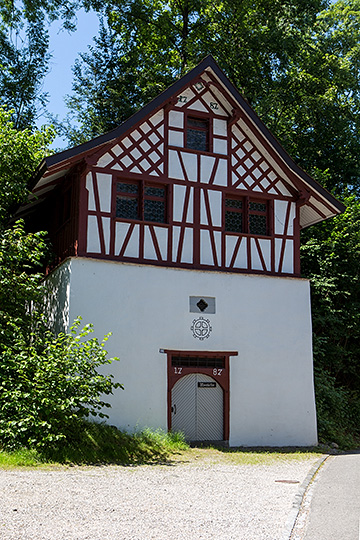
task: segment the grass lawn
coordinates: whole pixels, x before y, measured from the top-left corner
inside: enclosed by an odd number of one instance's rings
[[[0,450],[0,468],[35,467],[44,467],[64,465],[131,465],[171,463],[209,464],[260,465],[269,465],[284,461],[297,461],[311,458],[324,452],[321,448],[261,448],[249,449],[245,448],[197,447],[189,448],[181,434],[174,434],[146,429],[134,434],[125,433],[112,426],[87,422],[81,431],[77,433],[72,440],[68,440],[57,446],[39,450],[22,448],[12,451]]]

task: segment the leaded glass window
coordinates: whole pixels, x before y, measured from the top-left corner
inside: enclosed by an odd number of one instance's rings
[[[144,220],[149,221],[161,223],[165,223],[165,201],[159,201],[149,200],[144,202]]]
[[[243,208],[243,201],[240,199],[226,199],[225,203],[226,207],[241,209]]]
[[[138,202],[137,198],[133,198],[121,196],[118,196],[116,200],[116,217],[127,219],[138,219]]]
[[[225,230],[229,232],[239,232],[239,233],[243,232],[243,214],[229,211],[225,211]]]
[[[201,151],[209,151],[209,119],[202,119],[198,118],[188,117],[187,120],[186,145],[188,148]]]
[[[135,182],[131,183],[121,182],[117,182],[116,187],[116,217],[127,219],[139,219],[139,183]]]
[[[120,181],[116,183],[116,217],[124,219],[133,219],[161,223],[166,223],[166,190],[165,186],[155,186],[147,184],[143,182],[124,182]]]
[[[269,234],[268,229],[268,205],[267,201],[260,201],[250,200],[246,197],[242,198],[229,198],[231,197],[225,199],[225,231],[230,232],[265,236]]]
[[[249,225],[249,233],[255,235],[261,235],[266,236],[268,233],[268,206],[266,202],[260,201],[249,201],[249,219],[248,217]]]
[[[131,183],[117,182],[117,192],[126,193],[137,194],[139,191],[139,184],[137,183]]]
[[[249,210],[251,211],[255,211],[266,212],[267,207],[266,203],[261,203],[249,201]]]
[[[259,235],[267,235],[267,222],[266,215],[262,215],[250,214],[249,217],[249,230],[250,234]]]
[[[151,196],[164,198],[165,196],[165,188],[163,187],[157,187],[149,186],[145,186],[145,196],[147,196],[151,197]]]
[[[229,232],[235,232],[240,233],[244,232],[244,226],[243,199],[227,198],[225,201],[225,208],[226,206],[225,215],[225,230]]]

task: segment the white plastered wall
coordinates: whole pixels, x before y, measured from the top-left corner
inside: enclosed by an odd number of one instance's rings
[[[62,264],[52,273],[47,277],[46,282],[47,293],[46,298],[46,311],[49,323],[52,325],[56,333],[67,332],[70,326],[69,312],[70,308],[70,300],[71,268],[70,261],[67,261]]]
[[[167,429],[167,358],[158,349],[202,351],[238,351],[238,356],[230,358],[230,445],[258,446],[313,445],[317,442],[313,379],[309,282],[302,279],[184,270],[74,258],[63,264],[52,276],[53,284],[59,276],[62,290],[68,290],[62,281],[70,279],[69,322],[81,314],[85,323],[92,322],[99,338],[110,331],[114,333],[107,343],[108,354],[120,357],[120,361],[107,368],[126,389],[116,391],[109,399],[111,405],[109,422],[127,430],[146,427]],[[199,314],[189,312],[189,296],[216,297],[216,313],[202,316],[210,320],[212,331],[209,338],[200,341],[194,337],[190,327]]]

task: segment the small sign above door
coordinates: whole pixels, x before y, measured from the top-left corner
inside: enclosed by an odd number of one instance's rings
[[[201,388],[215,388],[216,386],[216,382],[198,382],[198,387]]]

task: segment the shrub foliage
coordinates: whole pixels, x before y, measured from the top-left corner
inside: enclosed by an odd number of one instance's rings
[[[59,442],[67,438],[81,426],[82,419],[91,415],[103,418],[107,416],[100,410],[109,406],[102,397],[111,394],[114,389],[122,387],[120,383],[114,381],[113,376],[98,373],[98,367],[111,363],[113,359],[108,359],[104,345],[108,336],[100,343],[96,338],[88,338],[92,329],[91,325],[87,325],[80,331],[80,319],[77,318],[69,334],[60,333],[57,337],[48,332],[42,336],[38,333],[31,335],[30,344],[20,336],[16,337],[12,346],[5,347],[0,358],[0,369],[3,376],[0,382],[0,440],[5,448],[12,449],[21,446],[43,448],[50,444],[57,446]]]

